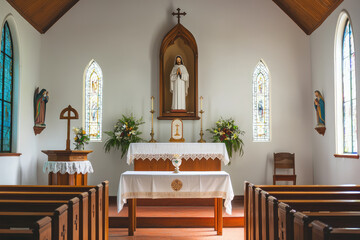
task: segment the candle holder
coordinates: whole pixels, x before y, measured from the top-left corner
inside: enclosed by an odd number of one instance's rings
[[[201,137],[199,141],[197,142],[201,143],[205,143],[206,142],[203,138],[203,134],[204,136],[203,131],[203,118],[202,116],[204,112],[203,110],[200,110],[200,116],[201,124],[200,137]]]
[[[153,143],[157,141],[154,139],[153,121],[153,116],[155,112],[156,111],[152,110],[150,112],[152,115],[152,121],[151,130],[150,137],[151,135],[151,140],[148,142],[153,142]]]
[[[153,102],[154,98],[152,95],[151,99],[152,103],[152,108],[150,112],[152,115],[151,131],[150,136],[151,136],[151,140],[149,142],[155,143],[156,141],[154,138],[153,122],[154,118],[154,114],[155,112],[153,108]]]

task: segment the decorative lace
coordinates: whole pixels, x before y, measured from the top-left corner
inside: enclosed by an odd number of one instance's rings
[[[171,160],[174,158],[174,154],[178,154],[182,159],[187,160],[199,160],[203,159],[207,160],[212,159],[212,160],[217,159],[221,160],[226,166],[229,162],[229,159],[225,144],[223,143],[131,143],[127,155],[127,163],[130,165],[135,159],[140,160],[138,159],[161,160],[159,159],[166,160],[168,159]]]
[[[68,162],[52,161],[46,161],[44,164],[43,168],[43,172],[46,173],[56,173],[60,172],[62,174],[68,173],[69,174],[73,174],[77,173],[78,174],[82,174],[93,173],[94,171],[92,165],[90,161],[72,161]]]
[[[132,163],[135,159],[139,159],[146,160],[144,159],[159,160],[171,160],[174,158],[174,154],[166,153],[162,154],[133,154],[130,156],[130,160]],[[224,161],[224,156],[221,154],[181,154],[180,157],[185,160],[191,160],[196,161],[194,160],[199,160],[203,159],[208,160],[221,159],[219,160]]]

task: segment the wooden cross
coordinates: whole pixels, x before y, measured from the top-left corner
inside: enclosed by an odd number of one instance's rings
[[[66,229],[65,225],[63,225],[63,229],[61,233],[61,236],[63,239],[64,240],[66,239]]]
[[[78,216],[77,214],[74,222],[75,226],[76,231],[77,229],[78,220],[77,222],[78,219]]]
[[[186,14],[186,12],[180,13],[180,8],[177,8],[177,13],[173,12],[172,14],[173,16],[177,15],[178,20],[178,24],[180,24],[180,19],[181,15],[185,16]]]
[[[69,106],[61,111],[60,115],[60,119],[66,119],[68,120],[67,129],[67,134],[66,147],[66,151],[70,151],[70,120],[73,119],[79,119],[79,116],[77,111],[69,105]],[[71,116],[71,113],[74,113],[74,116]],[[66,111],[68,113],[67,116],[65,115]]]

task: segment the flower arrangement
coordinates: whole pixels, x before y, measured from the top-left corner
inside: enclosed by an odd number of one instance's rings
[[[105,152],[109,152],[113,148],[119,149],[120,148],[122,153],[121,157],[123,157],[127,151],[131,142],[132,143],[143,141],[144,140],[138,136],[142,133],[139,130],[139,126],[144,123],[142,118],[136,119],[132,114],[129,116],[122,115],[122,118],[118,120],[114,127],[114,130],[105,132],[110,138],[106,141],[104,146]]]
[[[73,131],[75,135],[74,140],[75,150],[83,150],[84,148],[84,144],[88,144],[90,139],[88,135],[87,135],[85,130],[81,127],[79,128],[75,128],[74,126]]]
[[[228,119],[225,119],[225,120],[221,118],[220,120],[216,122],[216,127],[210,129],[206,129],[214,136],[212,136],[213,142],[221,142],[225,143],[230,159],[232,156],[232,151],[234,150],[235,152],[239,151],[239,156],[243,155],[244,151],[243,148],[244,144],[242,140],[241,138],[240,140],[240,135],[244,135],[245,132],[240,130],[238,126],[234,124],[236,123],[235,122],[232,118]]]

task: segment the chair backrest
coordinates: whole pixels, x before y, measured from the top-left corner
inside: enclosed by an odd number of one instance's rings
[[[276,169],[293,169],[293,174],[295,174],[295,154],[293,153],[282,152],[278,153],[274,153],[274,174],[276,174]]]

